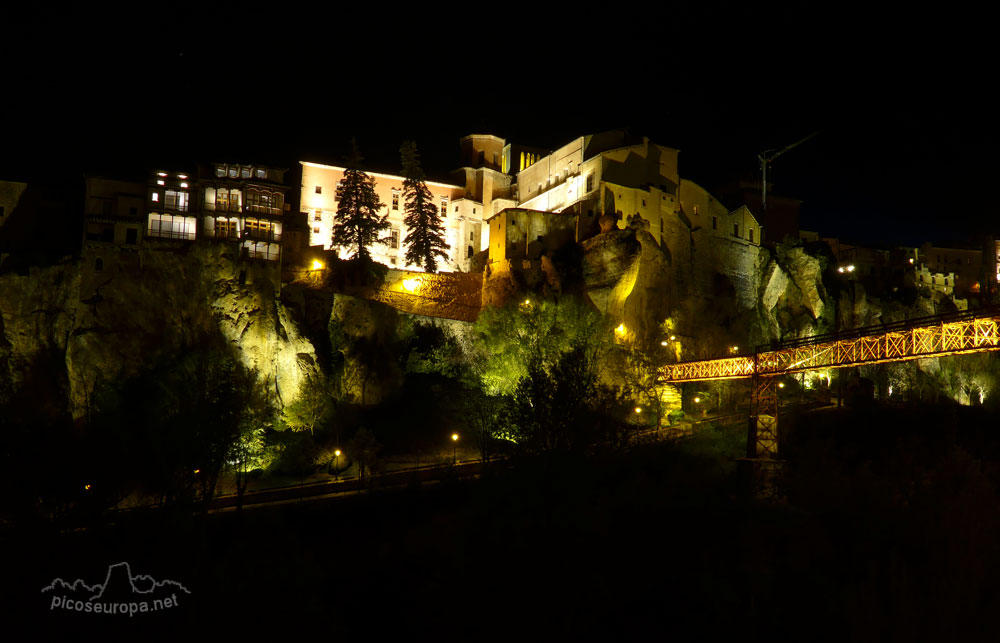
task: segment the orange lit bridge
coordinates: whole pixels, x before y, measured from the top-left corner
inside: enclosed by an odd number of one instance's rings
[[[758,460],[776,460],[778,448],[777,431],[778,404],[776,377],[810,370],[847,367],[951,355],[974,353],[1000,349],[1000,306],[919,318],[790,341],[759,347],[753,355],[676,363],[661,368],[661,381],[672,383],[741,378],[752,378],[751,417],[748,456]]]

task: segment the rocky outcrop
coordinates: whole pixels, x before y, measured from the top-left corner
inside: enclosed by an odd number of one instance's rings
[[[77,419],[85,413],[91,395],[103,383],[134,375],[150,365],[198,343],[208,333],[219,332],[233,343],[244,364],[256,371],[280,405],[294,400],[305,375],[315,367],[315,352],[310,342],[299,334],[288,313],[276,298],[275,285],[262,273],[251,276],[246,285],[241,285],[231,248],[225,245],[200,243],[166,250],[145,249],[131,270],[106,267],[99,271],[87,259],[34,270],[27,276],[4,274],[0,278],[0,380],[16,387],[28,363],[42,350],[65,357],[67,387],[66,409]]]
[[[583,242],[583,277],[586,296],[598,310],[611,316],[614,321],[624,325],[627,336],[642,341],[656,333],[660,323],[668,316],[672,297],[672,271],[668,256],[648,231],[641,229],[625,229],[605,232]]]
[[[395,338],[398,324],[398,315],[395,309],[380,302],[338,294],[334,299],[330,321],[331,335],[337,335],[334,340],[335,348],[343,355],[344,361],[341,379],[342,393],[353,402],[364,405],[377,404],[397,391],[402,383],[402,373],[389,346]]]

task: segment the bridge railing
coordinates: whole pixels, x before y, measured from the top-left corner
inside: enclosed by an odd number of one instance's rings
[[[753,356],[682,362],[665,366],[661,371],[661,380],[674,382],[742,378],[758,375],[773,375],[825,368],[835,368],[865,364],[899,361],[952,354],[972,353],[1000,349],[1000,306],[983,309],[924,317],[779,343],[760,347]]]

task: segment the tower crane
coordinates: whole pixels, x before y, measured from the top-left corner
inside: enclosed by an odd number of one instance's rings
[[[766,211],[767,170],[768,165],[771,161],[816,136],[821,131],[817,131],[797,141],[780,149],[767,150],[758,154],[758,158],[761,164],[762,178],[762,210]]]

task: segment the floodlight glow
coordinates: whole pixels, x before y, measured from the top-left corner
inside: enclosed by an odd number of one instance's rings
[[[459,435],[457,433],[453,433],[451,436],[451,438],[453,441],[457,441],[459,439]]]
[[[407,291],[412,293],[419,289],[421,284],[421,279],[413,278],[403,280],[403,288]]]
[[[642,410],[641,407],[635,407],[634,411],[638,414],[641,413]]]
[[[701,400],[700,397],[696,396],[694,399],[695,404],[696,403],[700,403]]]
[[[317,260],[313,260],[311,266],[312,270],[319,270],[323,269],[324,265],[321,261]]]
[[[340,456],[342,452],[341,451],[340,449],[336,449],[335,452],[335,456],[338,457]]]
[[[665,346],[664,347],[668,345],[668,342],[666,341],[661,341],[661,346]]]

